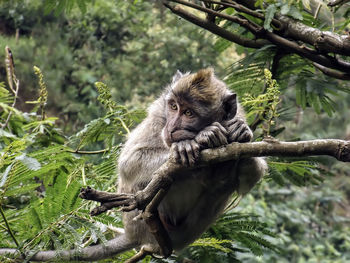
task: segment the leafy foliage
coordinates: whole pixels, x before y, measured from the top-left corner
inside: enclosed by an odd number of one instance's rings
[[[78,194],[81,186],[90,185],[103,191],[114,191],[117,178],[117,160],[121,144],[131,128],[144,117],[144,111],[136,110],[153,97],[169,79],[176,68],[193,71],[208,65],[216,65],[219,74],[224,75],[220,70],[228,60],[231,64],[225,72],[225,82],[239,94],[251,123],[258,117],[264,129],[256,129],[255,134],[259,139],[268,134],[284,139],[340,137],[348,138],[348,109],[350,104],[349,83],[333,80],[317,71],[300,57],[286,54],[279,61],[279,67],[271,70],[279,51],[272,45],[253,51],[234,46],[228,41],[218,38],[214,41],[210,35],[170,16],[146,1],[68,1],[49,0],[44,7],[40,1],[7,1],[0,10],[0,47],[10,45],[15,55],[17,75],[26,88],[20,91],[22,99],[17,109],[13,105],[15,98],[4,83],[0,82],[0,150],[0,206],[1,210],[0,233],[0,247],[17,247],[30,255],[38,250],[55,249],[59,252],[65,249],[78,248],[104,242],[115,235],[114,229],[122,226],[120,215],[114,211],[91,219],[89,211],[94,204],[80,200]],[[350,261],[349,216],[348,212],[350,191],[349,167],[323,158],[291,159],[269,158],[269,173],[255,190],[240,201],[234,210],[229,210],[198,240],[179,255],[173,255],[168,259],[145,258],[144,262],[177,262],[191,260],[202,262],[344,262]],[[274,13],[280,12],[322,29],[329,27],[327,12],[321,21],[303,10],[310,9],[311,1],[259,1],[255,4],[267,15],[265,21],[249,17],[269,31],[274,27],[271,23]],[[251,33],[227,22],[224,27],[243,36]],[[123,262],[136,252],[130,251],[105,262]],[[36,68],[39,84],[32,74],[32,64],[40,65],[45,73],[45,84],[43,74]],[[335,22],[336,29],[345,30],[348,22]],[[130,101],[132,108],[121,105],[114,101]],[[0,74],[6,79],[6,69],[0,65]],[[38,107],[22,103],[34,99]],[[13,38],[17,29],[20,33],[20,39]],[[272,76],[263,72],[270,67]],[[14,261],[3,256],[2,261]],[[322,11],[328,8],[318,0],[322,5]],[[232,8],[225,12],[236,13]],[[60,127],[69,131],[70,137]],[[264,2],[271,4],[266,9]],[[232,63],[239,56],[240,61]]]
[[[147,1],[133,3],[133,1],[89,1],[85,0],[61,1],[56,0],[46,1],[32,0],[34,1],[8,1],[1,3],[0,16],[0,44],[1,51],[7,44],[11,47],[15,57],[16,68],[21,74],[20,79],[27,87],[21,91],[20,109],[30,110],[29,105],[24,105],[23,101],[31,101],[37,98],[36,82],[32,70],[32,64],[36,65],[45,72],[45,79],[50,95],[46,108],[47,114],[58,117],[65,132],[73,132],[100,116],[101,106],[97,101],[98,94],[94,86],[95,82],[102,81],[110,87],[113,100],[124,103],[129,100],[131,105],[139,104],[152,100],[170,80],[176,69],[183,71],[194,71],[215,64],[218,59],[215,52],[211,47],[213,39],[206,33],[164,11],[161,7]],[[17,42],[14,37],[17,29],[20,34]],[[81,8],[80,4],[86,7]]]
[[[103,242],[110,238],[113,232],[109,226],[120,227],[120,218],[116,215],[104,215],[93,218],[90,217],[89,212],[91,204],[84,202],[78,197],[81,187],[87,183],[91,185],[99,182],[94,180],[94,173],[101,179],[106,178],[109,186],[115,185],[117,148],[112,148],[101,159],[105,162],[93,164],[93,160],[74,154],[76,151],[66,145],[71,144],[70,139],[63,138],[57,141],[54,125],[42,122],[42,115],[33,114],[28,118],[22,118],[23,112],[15,112],[10,118],[22,120],[21,126],[27,126],[17,135],[2,137],[2,147],[0,163],[0,203],[3,220],[8,223],[0,228],[1,247],[17,247],[29,256],[39,250],[46,249],[56,249],[59,254],[61,250],[86,246],[96,243]],[[42,73],[39,73],[39,86],[41,90],[46,90],[42,81]],[[91,137],[85,136],[84,141],[86,145],[88,138],[90,144],[94,142]],[[97,128],[90,125],[91,129],[99,133]],[[4,118],[11,113],[3,112]],[[123,108],[125,114],[129,117],[127,110]],[[119,106],[115,104],[115,110],[118,111]],[[114,116],[118,116],[118,112],[114,112]],[[44,128],[38,130],[38,125]],[[101,129],[106,127],[96,125]],[[8,96],[6,92],[3,92],[4,96]],[[9,122],[13,128],[12,120]],[[39,98],[38,103],[42,102]]]

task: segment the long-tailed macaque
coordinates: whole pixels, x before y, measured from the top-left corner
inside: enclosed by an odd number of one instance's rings
[[[246,194],[259,181],[266,169],[266,164],[263,158],[249,158],[226,162],[202,168],[194,168],[199,152],[203,149],[217,147],[233,142],[249,142],[253,135],[245,120],[244,113],[237,101],[236,94],[229,91],[224,83],[215,77],[213,70],[209,68],[193,74],[183,74],[178,71],[170,84],[163,93],[150,107],[146,118],[130,135],[120,155],[119,162],[119,178],[118,193],[135,193],[144,188],[151,181],[153,173],[169,158],[170,148],[174,149],[176,162],[193,167],[187,171],[174,175],[174,182],[158,208],[160,219],[169,234],[174,250],[180,250],[200,236],[208,227],[222,212],[227,205],[233,192],[236,191],[240,194]],[[157,242],[142,220],[132,220],[141,212],[140,211],[125,212],[123,218],[126,236],[129,240],[148,247],[157,248]]]
[[[202,168],[196,168],[196,161],[202,149],[217,147],[232,142],[249,142],[252,138],[252,133],[245,120],[244,113],[237,101],[236,95],[227,89],[224,83],[216,78],[212,69],[205,69],[193,74],[182,74],[178,72],[164,92],[150,107],[146,118],[130,135],[120,155],[119,162],[119,176],[118,193],[134,193],[145,188],[152,178],[152,174],[168,159],[172,146],[176,161],[192,168],[174,175],[174,180],[167,194],[160,204],[158,210],[161,221],[169,235],[175,250],[180,250],[200,236],[208,227],[222,212],[229,202],[233,192],[244,195],[253,187],[266,171],[266,164],[263,158],[248,158],[235,161],[228,161]],[[130,212],[124,212],[123,218],[125,227],[125,233],[105,243],[80,249],[75,249],[63,251],[40,251],[30,257],[30,261],[68,260],[91,261],[109,257],[131,248],[143,246],[155,253],[160,253],[160,248],[143,220],[135,220],[140,211],[134,210]],[[0,248],[0,254],[16,255],[23,258],[19,250],[11,248]]]

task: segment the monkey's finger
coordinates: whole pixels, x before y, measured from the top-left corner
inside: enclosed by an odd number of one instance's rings
[[[222,124],[218,122],[214,122],[212,125],[218,128],[219,128],[220,132],[225,135],[228,135],[228,131],[227,130]]]
[[[209,132],[208,132],[205,130],[202,131],[196,136],[195,141],[200,145],[202,149],[208,147],[210,147],[210,142],[211,144],[209,137]]]
[[[183,165],[188,166],[188,159],[186,150],[185,145],[183,141],[182,141],[178,143],[178,150],[180,157],[180,163]]]
[[[239,136],[237,140],[238,142],[242,143],[251,141],[251,140],[253,137],[253,133],[248,129],[246,130],[241,134]]]
[[[229,135],[226,133],[222,133],[220,132],[217,136],[217,137],[219,140],[219,144],[218,146],[229,144],[228,143],[227,137]]]
[[[200,151],[200,146],[195,140],[191,140],[191,144],[193,152],[193,154],[195,161],[197,161],[199,157]]]
[[[209,137],[209,138],[211,142],[211,147],[218,147],[220,144],[220,140],[218,136],[220,134],[215,134],[213,131],[210,136]]]
[[[213,128],[212,135],[211,133],[210,140],[212,141],[213,147],[217,147],[222,145],[227,144],[227,136],[225,132],[224,134],[220,128],[216,126],[217,127]]]
[[[119,209],[118,210],[118,211],[129,212],[136,209],[137,207],[136,203],[132,203],[128,205],[125,205]]]
[[[238,140],[239,135],[243,132],[244,129],[246,129],[246,127],[242,125],[242,126],[237,129],[232,133],[231,133],[229,137],[231,143],[232,142],[237,142]]]
[[[193,166],[195,163],[195,159],[193,149],[191,144],[190,141],[186,141],[185,143],[185,147],[187,156],[188,164],[189,166]]]
[[[175,160],[175,162],[179,163],[181,162],[181,158],[179,153],[178,144],[179,143],[173,143],[171,147],[171,151],[173,154],[173,156]]]

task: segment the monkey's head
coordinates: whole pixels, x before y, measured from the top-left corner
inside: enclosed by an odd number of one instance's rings
[[[174,142],[193,139],[197,134],[201,130],[215,121],[220,122],[224,120],[232,119],[236,115],[237,105],[236,94],[229,91],[224,83],[216,78],[212,68],[204,69],[192,74],[187,73],[183,74],[179,71],[174,75],[173,80],[165,95],[165,107],[166,123],[161,134],[166,145],[170,146]]]

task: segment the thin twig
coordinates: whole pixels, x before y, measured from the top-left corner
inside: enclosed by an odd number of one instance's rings
[[[263,39],[251,39],[240,36],[242,35],[235,34],[205,19],[196,16],[177,5],[176,6],[172,6],[165,2],[162,3],[175,14],[194,24],[207,30],[212,33],[217,35],[227,40],[249,48],[260,48],[267,44],[271,43]]]
[[[18,248],[19,246],[19,244],[16,238],[11,229],[7,219],[3,211],[2,206],[0,206],[0,212],[6,225],[7,229],[7,230],[9,233],[11,237],[15,243]]]
[[[111,149],[104,149],[100,150],[92,151],[74,150],[66,150],[69,152],[77,154],[99,154],[104,153],[110,150]]]
[[[11,106],[11,109],[15,107],[17,101],[20,84],[20,83],[15,74],[14,67],[14,62],[13,55],[11,50],[7,45],[5,48],[6,56],[5,60],[6,68],[6,72],[8,80],[8,84],[10,88],[14,95],[14,100]],[[0,124],[3,129],[6,127],[10,130],[10,128],[8,124],[12,115],[13,111],[11,110],[8,115],[6,120],[4,124]],[[15,88],[12,86],[15,85]]]
[[[245,13],[260,19],[265,20],[265,18],[264,14],[258,12],[250,9],[242,5],[238,4],[235,2],[222,2],[210,0],[200,0],[203,2],[213,3],[225,6],[226,7],[231,7],[235,9],[237,11]],[[283,28],[283,24],[279,21],[277,19],[273,18],[272,21],[277,30],[281,30]]]
[[[211,9],[209,9],[193,3],[181,0],[168,0],[171,2],[175,2],[182,5],[187,6],[192,8],[206,13],[212,15],[223,18],[229,21],[231,21],[240,25],[244,27],[250,31],[254,34],[259,34],[259,32],[264,29],[260,26],[244,18],[236,17],[237,16],[232,16],[218,12],[215,11]]]

